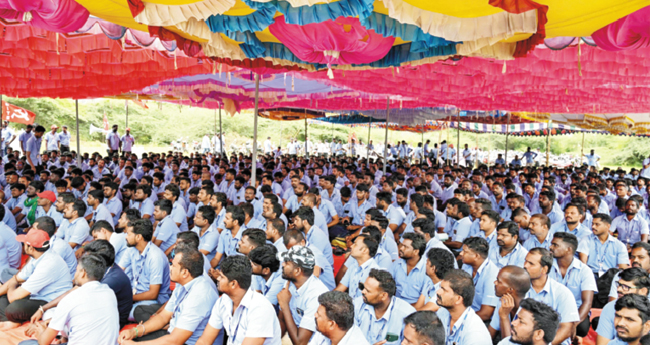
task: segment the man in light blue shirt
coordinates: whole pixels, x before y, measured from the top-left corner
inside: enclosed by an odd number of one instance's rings
[[[626,246],[620,241],[610,234],[610,230],[612,221],[610,216],[606,214],[597,214],[593,216],[592,229],[593,233],[581,239],[579,251],[581,256],[587,255],[587,264],[593,273],[601,276],[608,270],[615,267],[622,269],[628,268],[630,262]]]
[[[650,282],[647,272],[639,267],[633,267],[619,272],[619,279],[616,283],[617,289],[617,296],[619,300],[627,295],[634,294],[638,295],[647,300],[650,289]],[[597,344],[606,344],[617,336],[614,326],[615,320],[615,306],[618,300],[612,300],[603,307],[596,331],[598,333]]]
[[[618,240],[627,245],[635,243],[639,241],[648,242],[649,226],[645,219],[639,214],[640,206],[636,200],[632,199],[627,199],[625,206],[625,214],[616,217],[611,223],[610,231],[618,233]]]
[[[8,226],[4,222],[0,222],[0,272],[8,268],[14,269],[18,269],[21,263],[22,245],[16,239],[16,233]],[[0,207],[0,219],[4,218],[5,211],[4,207]]]
[[[122,258],[128,247],[126,241],[126,233],[115,233],[113,228],[108,221],[98,221],[92,226],[91,233],[94,240],[105,240],[109,242],[113,247],[115,251],[115,262],[120,262]]]
[[[42,138],[45,132],[45,127],[38,125],[34,130],[34,135],[30,138],[27,141],[25,154],[27,158],[27,162],[32,168],[32,170],[36,171],[36,166],[41,165],[40,153]]]
[[[500,223],[497,227],[497,247],[491,247],[489,257],[490,261],[494,263],[499,269],[509,265],[518,266],[522,267],[528,252],[519,242],[519,228],[515,222],[509,221]]]
[[[195,227],[191,230],[198,235],[200,240],[199,251],[206,256],[208,260],[212,260],[216,254],[216,250],[220,239],[220,234],[216,228],[212,226],[214,223],[216,215],[215,210],[210,206],[205,205],[199,207],[195,215],[194,220]]]
[[[633,294],[629,294],[616,301],[615,308],[615,314],[614,325],[617,332],[617,338],[608,343],[613,345],[642,344],[640,339],[647,336],[650,329],[650,311],[650,301],[646,298],[642,296]]]
[[[520,309],[508,328],[513,331],[507,333],[512,335],[504,338],[497,345],[511,345],[525,343],[532,345],[546,345],[551,343],[555,339],[560,321],[560,315],[549,306],[541,302],[529,298],[522,301]]]
[[[581,337],[585,337],[589,331],[590,323],[589,314],[593,301],[594,295],[598,290],[594,276],[589,267],[576,258],[575,254],[578,247],[578,241],[576,237],[569,233],[560,232],[554,235],[550,249],[551,253],[554,258],[554,263],[549,273],[549,277],[562,284],[568,288],[572,293],[576,301],[581,320],[577,327],[577,335]]]
[[[120,337],[121,344],[131,344],[129,340],[138,338],[138,342],[148,341],[156,339],[161,342],[178,345],[187,344],[191,345],[195,344],[204,331],[209,320],[212,308],[218,298],[217,292],[213,289],[209,281],[209,277],[203,275],[203,255],[197,250],[186,246],[175,251],[175,255],[170,270],[170,279],[176,283],[176,287],[164,309],[137,327],[121,332]],[[169,324],[168,330],[163,328]]]
[[[483,321],[475,312],[471,307],[473,302],[474,286],[471,275],[463,270],[453,270],[446,274],[437,293],[437,303],[440,307],[436,313],[443,325],[446,333],[446,345],[488,345],[492,343],[489,333]]]
[[[353,300],[354,306],[354,313],[355,323],[365,336],[368,343],[373,344],[386,340],[386,345],[395,345],[400,344],[403,339],[404,322],[404,318],[416,311],[411,305],[399,298],[394,296],[396,289],[396,285],[395,281],[389,272],[379,269],[371,269],[367,279],[362,283],[363,287],[362,294]]]
[[[357,265],[352,269],[347,270],[341,281],[335,289],[339,291],[346,292],[354,299],[361,296],[362,291],[359,284],[365,281],[371,270],[379,267],[373,258],[376,255],[379,244],[367,234],[362,234],[356,237],[350,248],[350,256],[357,261]]]
[[[421,259],[423,253],[426,247],[426,243],[422,235],[414,233],[408,233],[403,236],[399,246],[399,259],[393,263],[391,275],[395,278],[397,286],[395,295],[412,305],[416,303],[422,294],[426,286],[429,279],[426,275],[426,261]]]
[[[541,247],[546,249],[550,249],[550,246],[553,235],[550,231],[551,225],[550,219],[545,214],[536,214],[529,217],[527,224],[527,229],[530,233],[530,237],[523,243],[523,247],[528,251],[536,247]],[[519,226],[523,225],[520,221]],[[514,218],[518,220],[519,216]]]
[[[167,254],[172,250],[168,249],[176,242],[176,236],[180,231],[171,217],[172,207],[171,201],[165,199],[159,200],[154,203],[154,217],[157,223],[152,239],[152,243],[160,247],[161,250]]]
[[[172,202],[173,208],[171,213],[171,217],[179,228],[180,231],[188,231],[187,216],[186,210],[179,199],[180,195],[180,190],[178,186],[174,184],[168,184],[165,188],[164,195],[163,193],[164,198]]]
[[[31,258],[30,263],[31,269],[21,271],[0,287],[0,328],[5,331],[14,328],[19,327],[21,323],[26,322],[37,311],[39,307],[55,299],[72,288],[72,278],[69,272],[68,267],[63,259],[50,249],[49,236],[44,230],[32,229],[25,235],[16,235],[16,240],[24,244],[24,250]]]
[[[287,281],[282,278],[282,272],[280,268],[281,263],[278,258],[278,251],[274,245],[266,244],[252,250],[248,255],[251,262],[253,278],[252,288],[265,296],[274,306],[278,306],[277,295],[285,286]]]
[[[65,236],[64,238],[65,242],[69,243],[73,250],[78,250],[84,242],[90,239],[89,232],[90,228],[87,221],[83,216],[86,211],[86,204],[81,200],[76,199],[72,202],[65,205],[64,213],[63,214],[64,220],[58,230],[65,229]]]
[[[244,224],[245,216],[243,211],[240,207],[232,206],[233,205],[227,207],[224,219],[224,223],[225,229],[221,232],[215,255],[210,264],[211,267],[217,267],[222,259],[228,256],[241,255],[237,249],[237,245],[242,237],[243,230],[240,225]]]
[[[104,203],[110,212],[113,217],[113,224],[117,224],[122,212],[122,202],[117,196],[119,188],[119,184],[112,182],[106,182],[103,189],[105,199]]]
[[[580,321],[580,317],[574,296],[568,288],[549,277],[549,272],[551,271],[553,263],[553,258],[548,250],[541,248],[533,248],[528,254],[524,264],[524,268],[530,276],[531,280],[531,288],[524,298],[530,298],[548,305],[560,315],[561,321],[557,334],[553,342],[568,345],[571,343],[571,337],[575,327],[574,323]]]
[[[485,239],[478,237],[471,237],[464,240],[460,256],[463,263],[462,269],[473,277],[475,292],[471,307],[483,321],[487,321],[491,318],[498,301],[498,299],[495,294],[495,285],[494,283],[499,272],[499,268],[488,259],[489,245]]]
[[[553,224],[551,228],[551,233],[563,232],[567,232],[571,233],[580,239],[591,234],[591,230],[587,228],[580,221],[585,212],[583,205],[568,203],[565,208],[565,217],[564,221]]]
[[[327,259],[331,266],[333,264],[333,258],[332,247],[330,243],[328,234],[323,230],[314,225],[314,213],[312,209],[306,206],[301,206],[294,216],[294,225],[296,230],[303,231],[305,234],[306,241],[318,248]]]
[[[154,207],[154,202],[151,198],[151,188],[147,185],[141,184],[136,187],[132,200],[130,202],[129,208],[138,210],[143,218],[151,219],[153,217]]]
[[[314,255],[311,249],[303,246],[294,246],[282,255],[284,260],[282,264],[282,278],[289,281],[288,288],[286,287],[277,295],[278,303],[280,309],[279,318],[285,325],[285,330],[294,345],[307,345],[311,337],[317,331],[317,327],[314,316],[319,308],[318,297],[329,290],[313,273],[315,262]]]
[[[537,153],[536,152],[532,152],[530,147],[528,147],[526,152],[523,154],[523,158],[525,159],[526,166],[533,166],[534,164],[535,158],[537,157]]]
[[[164,303],[168,301],[171,294],[168,258],[161,249],[151,242],[153,235],[153,227],[150,221],[145,218],[129,222],[126,231],[126,238],[128,249],[118,264],[123,270],[130,272],[131,285],[133,289],[134,303],[128,320],[147,321]]]
[[[587,162],[588,166],[592,167],[598,167],[599,161],[601,157],[598,155],[596,155],[594,150],[590,150],[590,154],[584,154],[584,157],[587,158]]]

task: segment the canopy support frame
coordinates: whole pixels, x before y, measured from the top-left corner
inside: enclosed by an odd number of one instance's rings
[[[76,101],[75,99],[76,119],[76,135],[77,153],[77,157],[81,158],[80,144],[79,129],[79,109],[78,98]]]
[[[387,161],[388,153],[387,149],[388,143],[388,123],[389,119],[390,103],[390,98],[387,98],[386,111],[385,131],[384,152],[383,172],[383,176],[386,176],[387,167],[388,159]]]
[[[257,158],[257,147],[258,125],[258,113],[259,91],[259,74],[255,73],[255,95],[254,118],[254,127],[253,148],[252,157],[251,176],[252,186],[256,188]]]

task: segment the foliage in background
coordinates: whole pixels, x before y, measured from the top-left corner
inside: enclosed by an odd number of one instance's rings
[[[166,147],[172,141],[184,137],[190,141],[199,140],[206,133],[212,134],[218,131],[218,118],[213,110],[151,102],[147,103],[149,109],[143,108],[130,101],[128,123],[138,144]],[[621,137],[589,134],[585,136],[585,154],[592,148],[602,157],[601,163],[607,166],[640,167],[642,161],[650,152],[650,140],[642,138]],[[124,131],[126,121],[125,100],[114,100],[98,99],[79,101],[80,138],[84,142],[93,141],[99,144],[104,141],[102,134],[89,135],[90,123],[97,127],[103,127],[103,116],[106,112],[109,123],[120,125],[120,134]],[[48,129],[51,124],[63,125],[67,124],[75,140],[75,104],[74,100],[39,98],[20,99],[4,97],[5,101],[30,110],[37,114],[36,121]],[[285,144],[291,137],[303,141],[305,126],[304,121],[281,122],[258,118],[259,141],[263,142],[269,135],[275,144]],[[246,111],[231,118],[223,111],[222,124],[228,146],[230,143],[240,144],[253,139],[253,112]],[[332,137],[346,141],[350,133],[355,133],[357,137],[365,143],[368,139],[368,129],[325,124],[321,125],[309,124],[308,135],[312,141],[332,140]],[[505,150],[506,135],[479,135],[461,132],[460,137],[461,148],[466,142],[471,147],[477,146],[477,142],[482,149],[494,149]],[[580,155],[582,142],[582,134],[551,137],[551,153],[556,154],[567,154]],[[508,141],[508,150],[526,151],[527,146],[545,153],[547,137],[521,137],[509,136]],[[434,143],[444,139],[457,146],[457,134],[455,130],[426,133],[423,138]],[[389,142],[405,140],[413,146],[422,140],[422,134],[388,131]],[[375,143],[383,143],[385,132],[379,129],[372,129],[370,138]],[[24,125],[12,124],[15,127],[20,128]]]

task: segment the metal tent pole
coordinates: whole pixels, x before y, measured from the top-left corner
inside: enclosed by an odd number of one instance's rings
[[[548,167],[550,164],[550,133],[552,126],[552,121],[549,121],[548,128],[547,136],[546,155],[546,166]]]
[[[511,114],[509,113],[508,113],[506,130],[506,134],[505,151],[505,156],[504,158],[506,167],[508,164],[508,144],[509,134],[510,118]]]
[[[585,131],[583,131],[582,134],[581,152],[580,159],[581,164],[582,162],[582,158],[584,154],[585,135]],[[579,165],[582,166],[582,164]]]
[[[80,146],[79,127],[79,109],[78,100],[75,100],[76,116],[76,132],[77,152],[77,158],[80,163],[81,155]]]
[[[126,120],[126,128],[128,128],[128,117],[129,113],[128,100],[125,100],[125,104]]]
[[[369,145],[371,134],[371,123],[372,117],[369,117],[368,127],[369,127],[368,133],[367,148],[367,155],[366,159],[369,159],[370,157],[370,149]]]
[[[257,146],[258,124],[258,112],[259,90],[259,74],[255,73],[255,96],[254,119],[254,128],[253,147],[252,160],[251,175],[251,179],[252,183],[251,186],[256,187],[256,180],[257,158]]]
[[[457,164],[460,168],[460,156],[461,152],[460,141],[460,112],[461,111],[457,110]]]
[[[385,133],[384,152],[383,173],[386,177],[387,161],[388,153],[387,149],[388,141],[388,124],[389,118],[390,102],[390,98],[387,98],[387,102],[385,128]]]
[[[217,109],[215,109],[214,116],[214,132],[216,138],[217,132]],[[216,142],[215,140],[214,147],[214,151],[216,154]]]
[[[221,107],[221,103],[219,103],[219,138],[218,136],[220,151],[222,159],[224,156],[224,148],[222,144],[222,134],[223,136],[222,125]]]
[[[304,121],[305,127],[305,154],[307,158],[309,157],[308,148],[308,126],[306,108],[305,110],[305,117]]]

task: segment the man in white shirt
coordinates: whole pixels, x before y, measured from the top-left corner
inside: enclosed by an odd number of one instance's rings
[[[59,145],[61,153],[69,152],[70,150],[70,141],[71,135],[68,131],[67,129],[68,129],[67,125],[63,125],[62,128],[62,132],[58,134]]]
[[[271,139],[271,137],[267,137],[267,140],[265,140],[264,145],[264,153],[266,154],[270,154],[273,150]]]
[[[52,124],[51,128],[51,132],[47,133],[44,138],[46,142],[46,150],[49,151],[58,151],[59,149],[59,140],[57,132],[58,126]]]
[[[119,331],[119,316],[116,295],[108,285],[100,283],[107,269],[104,259],[96,254],[86,254],[80,258],[74,278],[77,288],[62,299],[55,310],[54,315],[47,326],[43,322],[33,323],[33,329],[38,340],[28,340],[20,343],[24,345],[50,344],[60,332],[67,332],[66,336],[69,344],[80,344],[92,339],[93,344],[104,345],[113,345],[117,343]]]
[[[130,133],[130,128],[126,128],[126,134],[121,137],[120,141],[123,153],[127,153],[130,154],[135,141],[133,136]]]
[[[318,297],[319,305],[315,317],[317,331],[310,341],[308,345],[327,345],[331,344],[344,345],[370,345],[363,333],[354,321],[354,307],[352,299],[348,294],[338,291],[331,291],[323,294]]]
[[[205,154],[209,152],[210,152],[211,146],[210,138],[209,137],[207,133],[203,136],[202,140],[201,147],[203,153]]]
[[[112,156],[119,153],[119,151],[121,144],[120,137],[117,131],[118,131],[118,125],[113,125],[112,129],[113,130],[106,135],[106,140],[108,148],[108,152],[110,156]]]
[[[201,336],[195,344],[200,345],[208,345],[214,343],[222,328],[228,336],[227,345],[255,344],[260,345],[281,345],[281,328],[273,305],[260,293],[250,288],[252,277],[252,266],[247,256],[227,256],[221,264],[221,270],[217,270],[218,290],[223,293],[213,308],[207,325]]]

